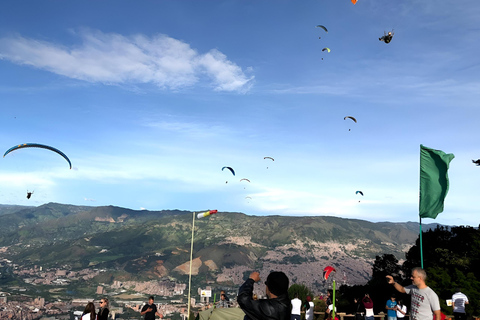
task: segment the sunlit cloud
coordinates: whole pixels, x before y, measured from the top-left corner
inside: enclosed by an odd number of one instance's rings
[[[8,60],[14,63],[31,66],[74,79],[97,83],[112,84],[152,84],[164,89],[179,89],[195,85],[206,79],[216,91],[244,92],[250,89],[254,76],[247,76],[240,66],[229,60],[226,55],[215,49],[203,54],[199,53],[187,43],[161,34],[150,37],[143,35],[125,36],[114,33],[104,33],[97,31],[83,30],[77,34],[81,39],[81,44],[69,47],[56,43],[23,37],[19,35],[0,38],[0,59]]]

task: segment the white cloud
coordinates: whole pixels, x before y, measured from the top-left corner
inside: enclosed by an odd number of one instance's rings
[[[82,41],[78,46],[67,47],[54,43],[17,36],[5,37],[0,39],[0,59],[5,59],[18,64],[28,65],[71,78],[92,82],[98,82],[106,84],[141,84],[150,83],[164,89],[178,89],[196,84],[205,77],[210,79],[215,90],[220,91],[232,91],[245,92],[250,88],[253,78],[246,75],[242,68],[231,61],[222,53],[215,49],[205,54],[200,54],[185,42],[163,35],[157,35],[150,38],[143,35],[137,35],[128,37],[119,34],[88,31],[83,31],[79,33]]]

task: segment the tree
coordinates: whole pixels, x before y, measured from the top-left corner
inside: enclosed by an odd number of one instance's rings
[[[293,299],[296,294],[298,298],[304,303],[306,300],[307,296],[309,296],[313,299],[313,294],[309,288],[302,284],[292,284],[288,290],[288,292],[290,299]]]

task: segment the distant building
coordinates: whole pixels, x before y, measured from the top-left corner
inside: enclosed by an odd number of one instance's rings
[[[43,308],[45,304],[45,299],[40,297],[34,299],[34,304],[36,307]]]
[[[97,293],[99,295],[103,295],[104,293],[104,287],[102,286],[97,286],[96,294]]]
[[[67,272],[66,270],[56,270],[56,276],[66,276]]]
[[[7,303],[7,296],[0,296],[0,303],[5,304]]]

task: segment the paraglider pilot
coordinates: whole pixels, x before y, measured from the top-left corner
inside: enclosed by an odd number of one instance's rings
[[[387,32],[389,33],[384,32],[384,36],[383,36],[378,40],[383,41],[388,44],[392,39],[394,34],[392,29],[392,31]]]
[[[26,198],[29,199],[30,199],[32,195],[34,192],[34,191],[31,192],[27,191],[27,195]]]

